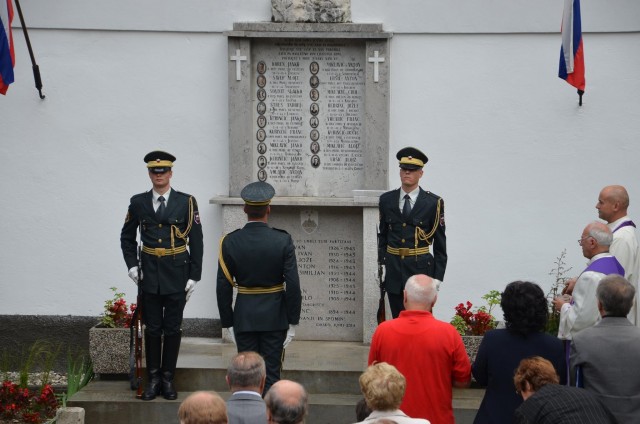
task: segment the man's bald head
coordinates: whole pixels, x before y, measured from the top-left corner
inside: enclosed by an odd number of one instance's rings
[[[267,413],[270,423],[285,424],[296,424],[304,422],[308,407],[308,396],[303,386],[296,382],[289,380],[279,380],[271,386],[264,399],[267,407]]]
[[[596,206],[600,218],[610,223],[615,221],[627,215],[627,211],[629,204],[629,196],[625,187],[618,185],[611,185],[603,188],[600,192]]]

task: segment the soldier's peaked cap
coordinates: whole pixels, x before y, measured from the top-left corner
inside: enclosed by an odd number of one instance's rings
[[[400,168],[407,169],[421,169],[428,161],[428,157],[422,152],[418,149],[413,147],[406,147],[398,151],[396,157],[399,161]]]
[[[275,194],[275,190],[269,183],[257,181],[249,184],[242,189],[241,193],[241,197],[247,205],[254,206],[264,206],[269,205]]]
[[[151,172],[156,173],[163,173],[169,171],[173,167],[173,163],[176,159],[176,157],[167,152],[161,151],[153,151],[144,156],[144,161],[147,165],[147,167]]]

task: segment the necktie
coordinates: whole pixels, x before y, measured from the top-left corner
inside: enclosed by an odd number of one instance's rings
[[[407,194],[405,194],[404,198],[404,202],[402,214],[403,214],[403,218],[407,219],[408,218],[411,211],[410,196]]]
[[[156,218],[159,220],[161,220],[163,216],[165,208],[165,199],[163,196],[159,196],[157,200],[161,203],[160,204],[156,211]]]

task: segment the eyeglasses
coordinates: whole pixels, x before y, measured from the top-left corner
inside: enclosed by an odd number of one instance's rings
[[[577,240],[579,245],[582,246],[582,244],[585,240],[589,238],[593,238],[593,236],[587,236],[583,238],[581,238]]]

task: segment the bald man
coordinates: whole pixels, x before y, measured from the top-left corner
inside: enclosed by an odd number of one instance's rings
[[[308,411],[308,396],[306,391],[302,385],[296,382],[289,380],[280,380],[271,386],[265,397],[265,401],[267,408],[268,423],[275,424],[287,423],[294,424],[303,423]]]
[[[603,188],[598,197],[598,201],[595,207],[598,211],[599,218],[606,221],[613,234],[613,241],[610,247],[610,253],[616,257],[626,271],[624,277],[636,288],[636,295],[634,302],[627,318],[636,326],[640,326],[640,310],[637,306],[638,302],[638,297],[637,293],[640,268],[640,249],[636,233],[636,226],[627,214],[629,203],[629,196],[625,187],[618,185],[611,185]]]

